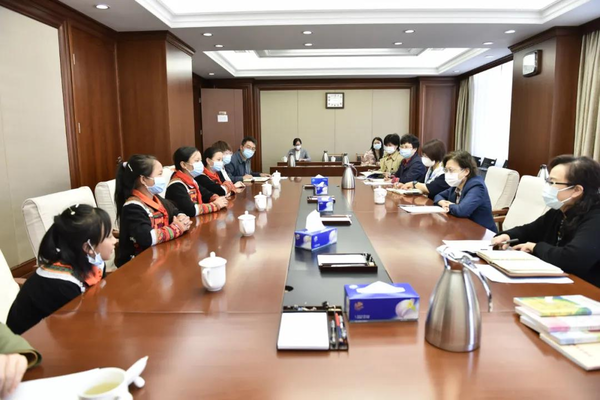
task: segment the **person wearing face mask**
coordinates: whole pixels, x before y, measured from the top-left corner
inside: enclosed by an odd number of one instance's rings
[[[423,183],[413,181],[402,184],[398,184],[395,186],[405,190],[415,189],[419,190],[433,200],[437,194],[449,188],[449,185],[445,182],[444,170],[446,151],[444,143],[437,138],[426,143],[422,148],[423,155],[421,159],[422,163],[427,169]]]
[[[379,137],[375,137],[372,141],[371,148],[362,156],[361,165],[364,166],[377,165],[382,157],[384,153],[383,148],[383,140]]]
[[[202,174],[195,178],[196,182],[210,192],[219,196],[228,196],[235,193],[235,187],[233,183],[225,180],[221,172],[224,168],[223,153],[212,147],[210,147],[205,150],[203,155],[206,166]]]
[[[400,139],[399,135],[395,134],[387,134],[383,141],[384,145],[384,155],[380,161],[380,171],[387,177],[393,174],[397,171],[402,160],[402,158],[398,151],[400,144]]]
[[[82,295],[86,290],[100,282],[105,274],[105,260],[109,260],[114,252],[116,241],[112,234],[112,226],[110,217],[104,210],[87,205],[77,204],[69,207],[54,218],[54,223],[45,234],[40,245],[38,255],[38,266],[34,275],[27,279],[14,301],[8,314],[7,325],[14,333],[21,334],[75,298]]]
[[[159,194],[165,190],[167,182],[163,175],[163,167],[154,156],[146,155],[132,155],[128,161],[118,166],[115,189],[115,202],[117,210],[117,220],[120,226],[119,244],[115,264],[120,267],[151,246],[171,240],[182,235],[190,228],[191,222],[190,218],[181,212],[169,201],[162,198]]]
[[[224,141],[218,141],[210,146],[223,153],[223,162],[225,166],[231,163],[232,158],[233,154],[232,150],[228,143]],[[221,171],[223,178],[227,181],[233,182],[227,173],[226,168]],[[242,182],[235,182],[234,184],[236,188],[241,189],[245,189],[246,185]]]
[[[246,180],[250,180],[254,177],[268,177],[268,174],[253,172],[251,168],[251,159],[254,155],[256,151],[256,140],[251,137],[245,137],[242,141],[239,150],[232,157],[230,163],[226,165],[226,172],[234,183]]]
[[[175,151],[173,158],[176,171],[172,176],[166,191],[166,198],[174,203],[177,208],[191,218],[200,215],[218,211],[226,207],[228,203],[226,197],[216,195],[205,189],[200,187],[194,179],[202,174],[204,170],[204,166],[202,162],[202,157],[197,149],[193,147],[181,147]],[[213,200],[206,203],[202,199],[207,197]]]
[[[299,138],[295,138],[293,141],[293,145],[294,147],[287,152],[287,156],[289,157],[289,155],[294,155],[296,161],[303,161],[310,162],[311,158],[307,150],[302,147],[302,140]]]
[[[400,148],[399,152],[403,159],[400,164],[392,180],[393,183],[399,183],[403,184],[409,182],[413,182],[414,185],[419,182],[423,182],[427,170],[418,153],[420,142],[416,136],[409,134],[402,135],[400,142]]]
[[[477,175],[477,167],[471,154],[465,151],[456,151],[449,154],[446,159],[445,168],[445,180],[450,187],[434,197],[434,204],[438,205],[451,215],[462,218],[467,218],[480,225],[494,232],[497,232],[497,228],[493,219],[492,212],[491,203],[488,192],[483,179]]]
[[[491,242],[505,249],[509,246],[503,243],[512,239],[518,239],[518,244],[513,249],[531,253],[537,257],[585,280],[600,288],[600,163],[587,157],[576,157],[572,155],[561,155],[551,160],[549,177],[541,195],[550,210],[533,222],[499,233]]]

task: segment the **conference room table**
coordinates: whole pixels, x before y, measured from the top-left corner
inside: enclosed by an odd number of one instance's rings
[[[373,399],[401,398],[422,399],[538,398],[551,399],[599,399],[600,371],[586,372],[540,340],[537,334],[520,323],[514,312],[513,296],[582,294],[600,301],[600,289],[572,275],[573,285],[491,283],[495,308],[487,313],[485,292],[477,280],[473,279],[482,311],[481,348],[469,353],[451,353],[429,345],[423,337],[429,298],[443,270],[443,262],[436,249],[444,239],[484,239],[494,234],[471,221],[443,214],[409,214],[398,207],[403,204],[431,204],[427,197],[388,194],[384,205],[374,205],[372,188],[358,180],[354,191],[341,191],[339,178],[330,178],[330,186],[336,189],[336,206],[351,210],[352,217],[362,228],[392,282],[409,282],[421,297],[418,322],[348,323],[349,348],[347,352],[277,351],[276,344],[296,224],[300,210],[311,191],[303,189],[309,178],[286,178],[269,199],[266,212],[256,211],[253,198],[261,189],[260,184],[251,185],[236,195],[227,210],[195,218],[193,226],[184,236],[145,251],[84,294],[25,333],[24,337],[44,355],[42,364],[26,373],[25,380],[68,374],[100,367],[127,368],[144,355],[150,357],[143,375],[147,385],[142,389],[130,388],[135,399]],[[203,289],[198,262],[213,252],[227,260],[227,285],[217,293]],[[240,236],[237,217],[247,211],[256,216],[256,232],[250,237]]]
[[[270,174],[272,174],[276,171],[280,172],[284,176],[309,177],[313,177],[317,175],[332,177],[341,177],[346,169],[340,162],[332,163],[325,163],[317,163],[313,165],[313,163],[303,163],[299,164],[297,163],[295,167],[283,166],[270,167]],[[353,165],[356,170],[355,175],[360,172],[364,172],[378,168],[374,166],[369,166]]]

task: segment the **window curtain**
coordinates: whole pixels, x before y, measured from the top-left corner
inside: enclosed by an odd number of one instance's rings
[[[575,146],[574,153],[578,156],[588,156],[600,162],[600,31],[596,31],[583,36],[578,86],[575,133]]]
[[[455,150],[465,150],[469,151],[471,146],[472,122],[471,115],[473,96],[472,90],[473,86],[473,78],[472,76],[467,79],[465,79],[460,82],[456,117],[455,134]]]
[[[508,157],[510,130],[511,100],[512,96],[513,62],[511,61],[477,74],[473,76],[473,96],[471,112],[472,128],[470,147],[471,154],[478,157],[496,159],[496,165],[501,166]]]

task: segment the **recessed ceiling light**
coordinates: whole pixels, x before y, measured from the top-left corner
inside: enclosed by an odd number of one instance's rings
[[[311,47],[314,45],[311,43],[305,43],[304,46],[307,47]]]
[[[490,59],[488,58],[492,58],[496,57],[492,55],[488,55],[484,57]]]
[[[210,72],[209,75],[209,76],[213,76],[216,74],[214,72]]]
[[[461,72],[459,71],[461,70],[455,70],[452,72],[457,73]]]
[[[223,48],[224,46],[220,44],[217,44],[213,47],[218,48]]]
[[[404,44],[401,42],[395,42],[394,45],[398,46]]]
[[[206,32],[202,34],[204,35],[202,36],[208,37],[212,37],[213,35],[212,33]]]
[[[95,8],[99,9],[100,10],[106,10],[110,8],[108,5],[104,4],[98,4],[94,6],[96,7]]]
[[[415,32],[415,30],[411,29],[407,29],[409,30],[405,30],[404,33],[410,34]]]
[[[311,35],[312,33],[312,31],[303,31],[302,33],[305,35]]]
[[[491,45],[494,43],[489,41],[487,42],[483,42],[483,45]]]
[[[516,32],[515,30],[511,29],[512,30],[508,30],[503,33],[509,34],[512,34]]]

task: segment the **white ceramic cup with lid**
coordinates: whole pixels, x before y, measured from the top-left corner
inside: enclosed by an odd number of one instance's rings
[[[260,192],[259,193],[259,194],[255,196],[255,205],[258,211],[263,211],[266,209],[267,205],[267,196],[266,196]]]
[[[132,383],[139,388],[143,387],[145,383],[144,379],[140,376],[147,364],[148,357],[146,356],[136,362],[126,371],[120,368],[101,368],[94,374],[93,378],[82,384],[83,388],[78,395],[79,400],[134,400],[129,391],[129,385]]]
[[[205,288],[209,291],[218,291],[222,289],[226,282],[226,266],[227,260],[216,256],[214,252],[210,252],[210,256],[200,261],[199,264],[202,270],[202,281]]]
[[[256,217],[253,215],[248,213],[248,211],[244,211],[246,212],[238,217],[240,231],[243,236],[251,236],[255,233]]]
[[[272,191],[273,187],[270,183],[267,182],[262,185],[262,193],[268,197],[269,197],[272,195]]]
[[[387,193],[387,190],[383,188],[379,187],[378,187],[374,189],[374,200],[375,204],[384,204]]]

